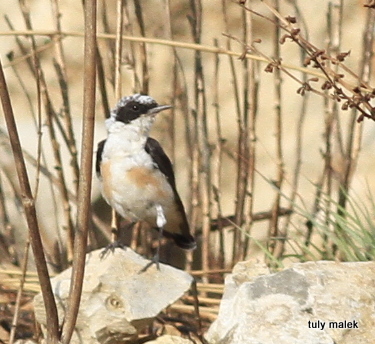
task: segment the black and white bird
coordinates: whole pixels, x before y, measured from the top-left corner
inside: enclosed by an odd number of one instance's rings
[[[167,105],[158,105],[154,99],[146,95],[135,94],[131,96],[123,97],[112,111],[110,117],[106,121],[108,135],[107,139],[102,141],[98,144],[96,164],[96,170],[101,186],[102,195],[109,205],[119,214],[132,222],[145,221],[152,227],[161,231],[164,236],[173,239],[176,245],[184,249],[193,249],[197,246],[195,240],[191,234],[183,204],[177,191],[173,168],[170,160],[157,140],[148,136],[155,119],[155,115],[160,112],[171,107]]]

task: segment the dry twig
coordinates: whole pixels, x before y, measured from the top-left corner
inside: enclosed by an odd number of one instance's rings
[[[86,0],[84,4],[85,22],[85,43],[84,50],[85,54],[84,75],[83,123],[82,134],[82,145],[81,150],[82,154],[78,193],[78,203],[77,226],[74,245],[74,255],[72,269],[72,274],[69,297],[64,325],[63,325],[61,341],[64,344],[68,344],[72,336],[77,318],[82,289],[84,273],[88,232],[89,228],[90,210],[91,197],[93,137],[94,130],[95,108],[96,65],[96,58],[97,54],[96,45],[96,0]]]
[[[47,324],[47,341],[52,344],[58,342],[58,318],[56,306],[52,290],[40,235],[35,205],[29,182],[20,142],[7,86],[1,62],[0,63],[0,96],[7,125],[15,162],[16,169],[22,193],[22,200],[30,233],[30,238],[39,278],[41,284],[44,302],[46,310]]]

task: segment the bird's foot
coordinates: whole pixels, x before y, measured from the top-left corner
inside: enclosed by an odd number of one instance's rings
[[[150,261],[150,262],[146,264],[146,266],[139,271],[139,274],[147,271],[151,266],[155,264],[158,271],[160,271],[160,265],[159,254],[157,253]]]
[[[100,259],[104,259],[108,254],[109,252],[110,250],[113,254],[116,248],[120,248],[126,250],[126,246],[119,241],[115,241],[106,246],[100,254]]]
[[[161,241],[163,233],[163,228],[166,223],[166,220],[162,206],[160,204],[156,204],[157,218],[156,222],[159,230],[158,243],[156,254],[154,256],[151,260],[145,267],[141,269],[139,273],[142,273],[148,270],[148,268],[155,264],[158,271],[160,271],[160,251]]]

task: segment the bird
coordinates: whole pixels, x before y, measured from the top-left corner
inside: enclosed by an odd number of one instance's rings
[[[175,244],[182,249],[191,250],[196,248],[196,242],[190,231],[186,213],[176,187],[176,182],[172,163],[158,141],[149,135],[157,114],[172,107],[168,105],[160,105],[150,96],[137,93],[120,99],[116,106],[110,111],[110,116],[105,122],[108,134],[106,139],[99,142],[96,155],[96,171],[100,184],[101,192],[105,200],[119,215],[133,223],[143,221],[159,231],[159,243],[156,254],[153,260],[159,269],[159,252],[161,235],[174,240]]]

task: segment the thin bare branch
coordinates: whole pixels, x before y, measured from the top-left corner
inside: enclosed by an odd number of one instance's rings
[[[140,55],[142,70],[142,81],[140,93],[147,94],[149,93],[149,78],[148,61],[146,45],[147,44],[144,43],[140,44]],[[137,0],[134,0],[135,13],[142,37],[146,36],[145,26],[142,11],[141,1]]]
[[[75,185],[75,191],[78,192],[78,179],[79,169],[77,155],[77,150],[75,137],[73,129],[72,118],[70,110],[69,91],[66,68],[66,64],[62,40],[57,38],[55,41],[56,61],[54,63],[55,68],[58,78],[63,105],[62,110],[63,118],[65,122],[65,130],[60,130],[67,136],[66,144],[71,155],[71,160],[70,165],[72,169],[73,178],[73,182]],[[61,15],[59,7],[59,2],[56,0],[51,0],[51,3],[54,20],[55,29],[59,32],[61,32]]]
[[[78,194],[78,203],[77,226],[74,245],[74,256],[72,270],[72,276],[68,303],[65,321],[63,326],[61,343],[65,344],[69,344],[76,322],[81,296],[84,275],[87,241],[91,208],[90,206],[91,200],[92,169],[93,153],[93,145],[95,114],[96,65],[96,58],[97,54],[96,43],[96,11],[97,5],[96,0],[86,0],[84,4],[85,28],[85,37],[84,54],[85,58],[84,69],[84,84],[83,117],[82,142],[81,151],[82,152]]]
[[[22,264],[22,273],[16,299],[15,310],[12,323],[12,326],[9,338],[9,344],[13,344],[13,343],[15,339],[16,332],[19,316],[19,314],[24,287],[27,269],[28,261],[29,254],[30,242],[28,239],[25,245],[24,256],[24,258]]]
[[[59,331],[57,310],[53,294],[41,239],[34,200],[31,190],[24,160],[16,123],[14,117],[13,111],[5,78],[3,71],[2,65],[0,60],[0,96],[6,121],[15,162],[16,169],[22,193],[22,200],[30,233],[31,246],[32,246],[40,283],[46,312],[47,326],[47,340],[49,344],[58,343],[58,335]]]
[[[279,238],[286,236],[286,233],[281,233],[280,231],[279,216],[278,216],[280,205],[281,195],[278,190],[281,190],[282,184],[284,180],[284,167],[282,143],[283,122],[282,119],[282,80],[281,71],[279,68],[275,68],[273,75],[274,75],[274,102],[275,124],[275,136],[276,140],[275,144],[276,150],[276,165],[277,167],[276,178],[274,182],[277,189],[272,209],[272,218],[269,224],[269,248],[273,255],[278,258],[282,256],[285,246],[285,241]],[[274,26],[274,32],[273,55],[276,60],[281,60],[280,51],[280,34],[278,26]],[[279,0],[273,0],[273,8],[277,11],[279,11]]]
[[[124,0],[117,0],[117,22],[116,33],[117,39],[116,37],[115,60],[115,73],[114,77],[115,83],[115,96],[116,100],[120,99],[122,95],[122,76],[121,72],[122,60],[122,44],[123,40],[121,38],[123,34],[124,18],[123,14],[124,6]]]
[[[210,235],[211,205],[211,187],[210,154],[210,148],[208,140],[207,113],[206,94],[206,89],[202,57],[200,51],[196,51],[194,60],[195,64],[194,79],[195,117],[194,128],[196,135],[197,143],[195,146],[198,164],[194,166],[198,169],[195,172],[198,178],[198,188],[201,212],[202,224],[202,269],[209,271],[210,245],[209,247]],[[190,22],[192,30],[192,35],[195,43],[200,43],[202,31],[202,5],[201,0],[190,0],[190,6],[193,14],[190,18]],[[207,278],[203,277],[204,281]]]
[[[215,56],[215,62],[214,92],[215,122],[216,129],[215,142],[215,148],[213,152],[212,163],[212,178],[213,200],[213,216],[217,218],[217,221],[219,233],[219,244],[218,259],[220,268],[224,268],[225,264],[225,242],[222,223],[222,215],[221,196],[222,180],[221,176],[222,164],[222,148],[224,140],[222,134],[222,125],[220,115],[219,88],[219,74],[220,59],[218,53]],[[218,44],[217,39],[214,45]]]
[[[194,50],[209,53],[216,53],[240,58],[245,58],[267,63],[271,61],[267,58],[249,53],[237,52],[219,47],[217,47],[201,44],[176,41],[163,39],[132,36],[125,35],[121,38],[126,41],[161,45],[184,49]],[[83,32],[65,31],[60,33],[53,30],[26,30],[20,31],[16,30],[12,31],[0,32],[0,36],[27,36],[31,35],[36,36],[46,36],[51,37],[56,35],[62,38],[67,37],[83,37]],[[293,70],[305,73],[311,76],[326,79],[326,75],[324,73],[306,68],[286,63],[282,63],[281,66],[287,70]],[[108,40],[108,39],[115,40],[117,35],[113,34],[103,33],[98,33],[96,38]],[[30,57],[30,55],[15,59],[13,63],[19,63],[20,61]],[[372,88],[361,87],[361,90],[365,92],[372,92]],[[44,48],[52,47],[52,44]],[[355,87],[355,86],[349,84],[349,87]],[[10,65],[8,64],[3,67],[7,67]]]

